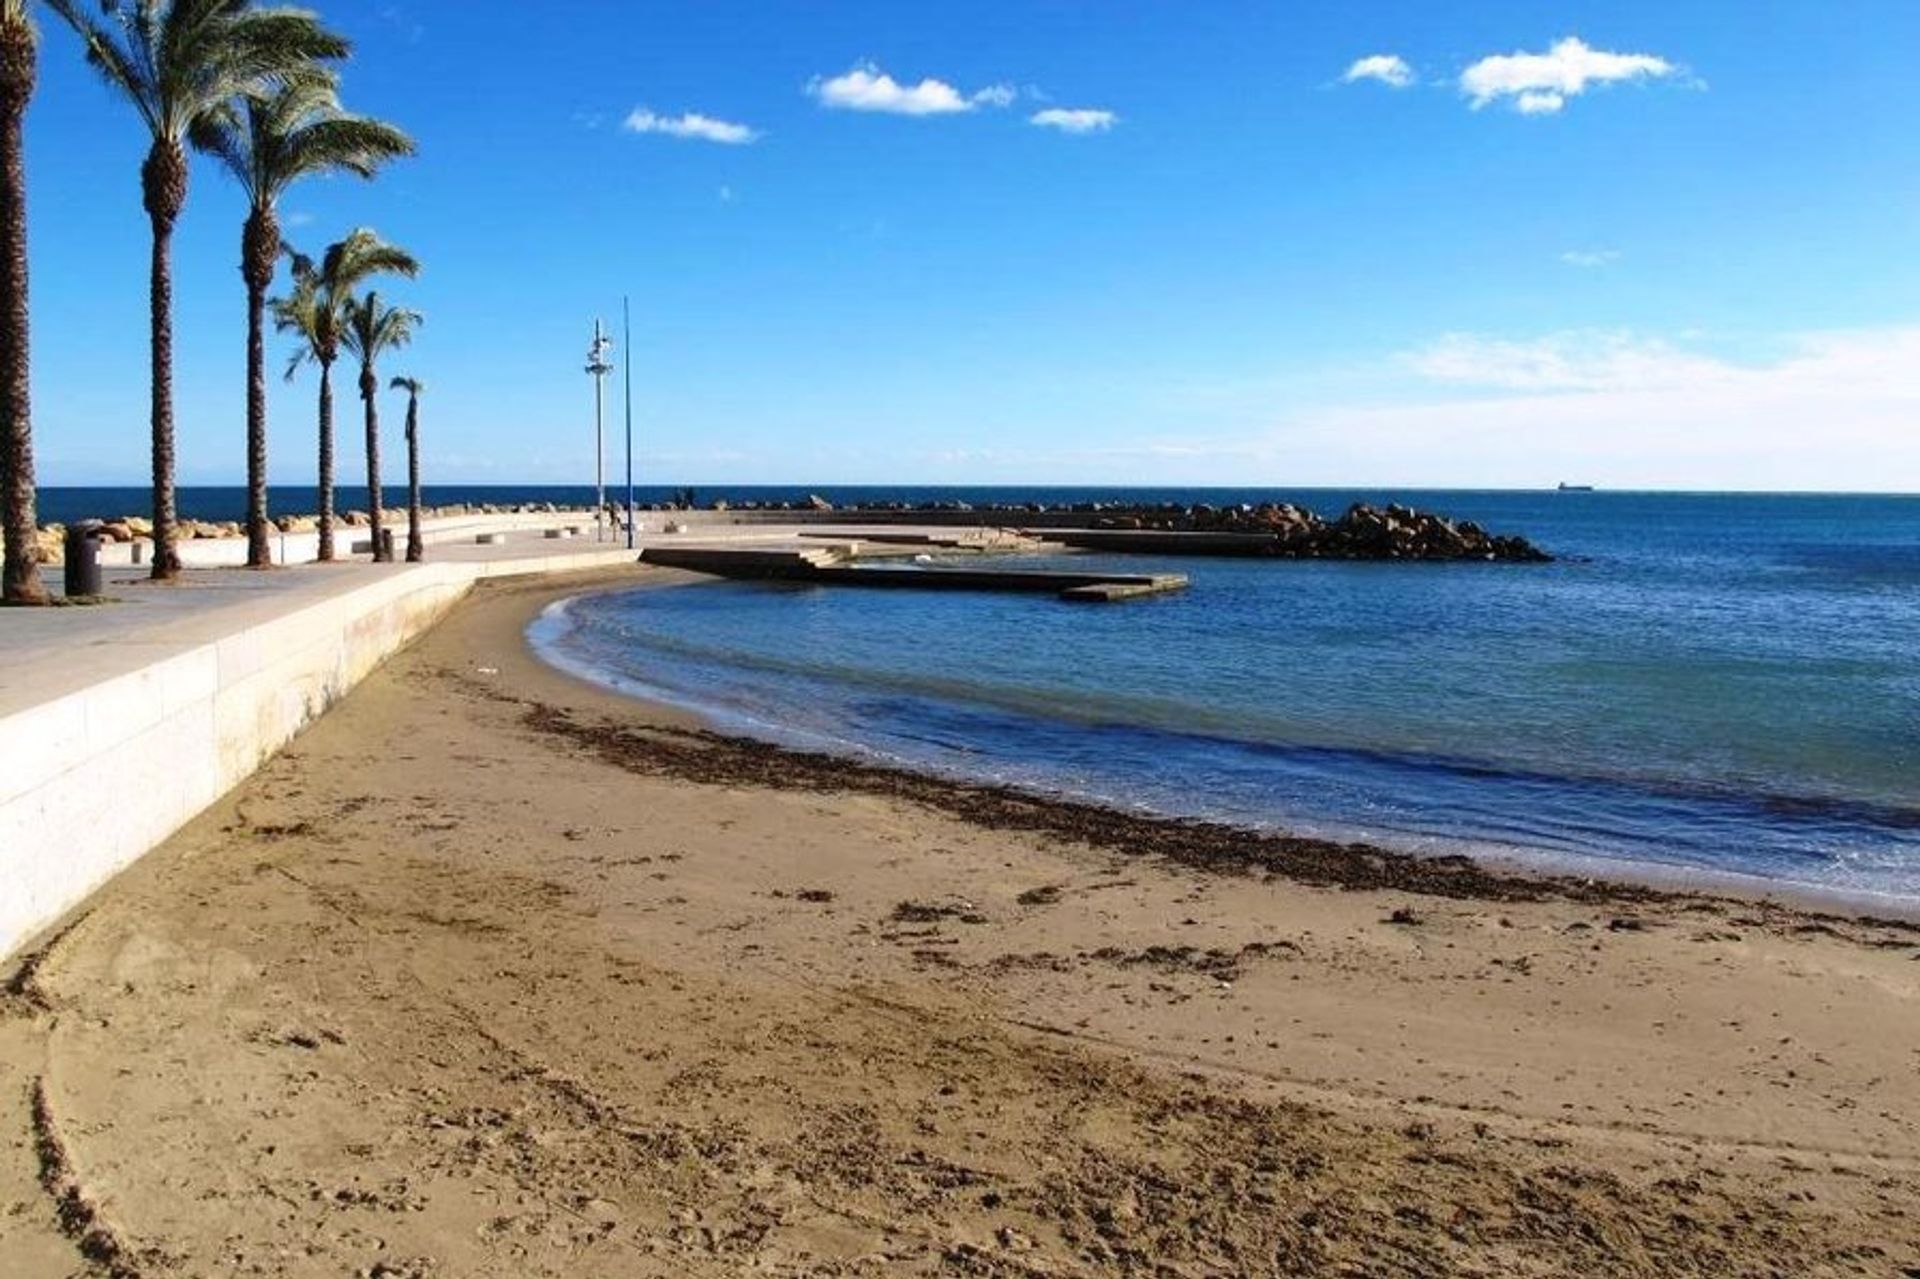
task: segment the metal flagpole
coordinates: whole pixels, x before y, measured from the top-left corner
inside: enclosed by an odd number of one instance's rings
[[[631,339],[630,300],[623,294],[623,340],[626,348],[627,362],[624,367],[625,401],[627,547],[631,550],[635,544],[632,413],[632,380],[631,375],[634,353]]]

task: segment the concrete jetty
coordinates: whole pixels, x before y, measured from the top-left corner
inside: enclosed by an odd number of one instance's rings
[[[891,589],[952,590],[1043,593],[1082,602],[1109,602],[1177,591],[1189,585],[1187,577],[1177,574],[1130,575],[1096,571],[1083,572],[947,566],[928,567],[850,562],[844,548],[760,549],[708,546],[649,546],[641,556],[647,562],[730,578]]]
[[[1076,529],[1054,528],[1044,532],[1048,540],[1073,549],[1112,553],[1186,556],[1248,557],[1272,553],[1283,545],[1283,539],[1272,533],[1139,530]]]

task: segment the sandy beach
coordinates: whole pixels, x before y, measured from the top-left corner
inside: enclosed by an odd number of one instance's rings
[[[106,888],[7,977],[0,1004],[0,1270],[8,1276],[1157,1275],[1920,1275],[1920,927],[1779,904],[1522,876],[1053,804],[716,737],[686,716],[614,696],[543,666],[522,639],[529,618],[565,593],[676,579],[654,569],[586,582],[487,585],[318,721],[244,785]]]

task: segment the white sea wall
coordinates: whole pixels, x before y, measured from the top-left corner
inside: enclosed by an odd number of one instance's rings
[[[482,577],[554,572],[631,562],[631,553],[608,549],[511,561],[422,564],[370,578],[362,585],[225,629],[212,622],[203,643],[174,646],[107,678],[0,718],[0,957],[17,949],[229,791],[388,657],[429,628]]]

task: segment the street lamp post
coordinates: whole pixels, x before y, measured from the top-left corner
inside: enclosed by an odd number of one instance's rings
[[[596,541],[601,540],[606,509],[604,451],[604,378],[613,368],[608,355],[614,343],[604,332],[601,322],[596,318],[593,342],[590,347],[585,371],[594,378],[595,395],[596,451],[596,482],[595,525]]]

